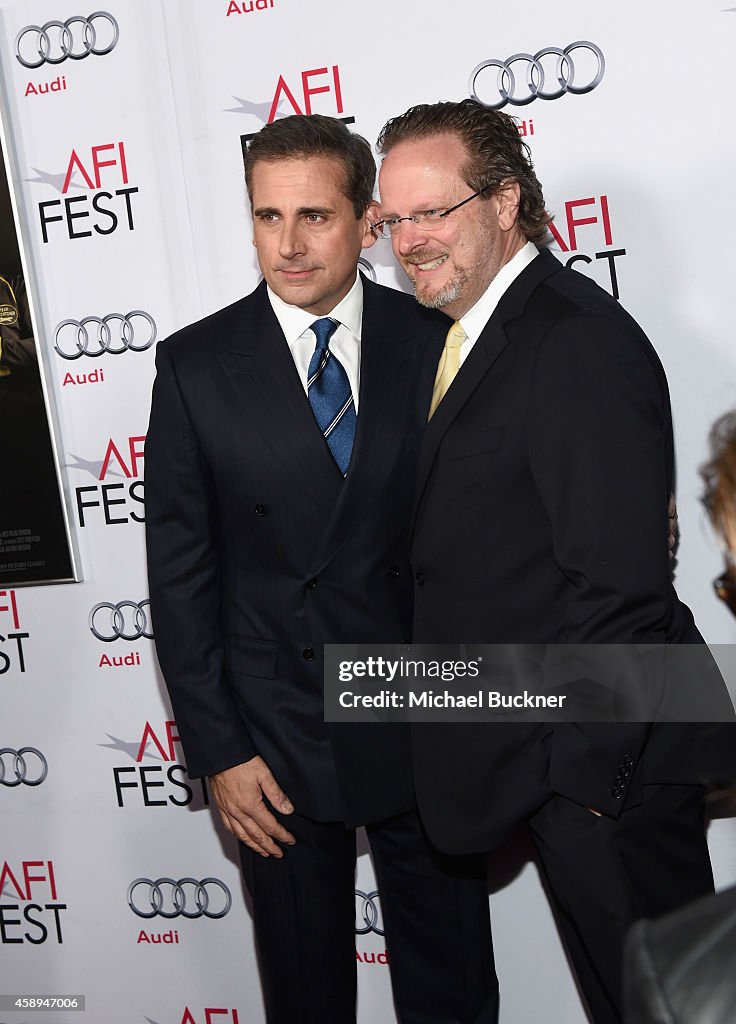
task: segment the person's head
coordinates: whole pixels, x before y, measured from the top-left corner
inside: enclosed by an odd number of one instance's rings
[[[347,293],[355,280],[359,252],[376,241],[370,224],[377,219],[377,206],[373,199],[376,168],[369,143],[336,119],[321,115],[293,115],[266,125],[251,141],[244,159],[245,178],[254,224],[253,242],[257,250],[260,268],[270,288],[285,301],[320,316],[330,312]]]
[[[704,483],[703,501],[714,527],[736,558],[736,410],[722,416],[713,424],[709,436],[710,458],[701,468],[700,472]]]
[[[417,298],[422,304],[442,309],[457,319],[476,302],[500,269],[528,240],[538,242],[544,237],[550,218],[545,209],[541,186],[534,172],[528,148],[520,137],[516,123],[510,116],[470,100],[419,105],[388,121],[380,133],[377,150],[385,156],[380,172],[381,218],[398,220],[390,231],[395,255],[414,284]],[[433,224],[421,218],[418,224],[409,216],[432,210],[447,210],[478,192],[479,196]]]
[[[710,459],[701,468],[700,472],[704,482],[703,502],[713,525],[724,544],[728,554],[726,571],[713,583],[717,593],[736,615],[736,573],[734,569],[736,562],[736,410],[719,418],[712,426],[709,437]]]

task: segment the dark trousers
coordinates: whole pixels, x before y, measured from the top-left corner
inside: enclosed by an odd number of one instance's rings
[[[397,1016],[400,1024],[496,1024],[498,1013],[498,986],[494,970],[484,864],[481,858],[446,858],[431,850],[415,811],[367,827],[377,880]],[[282,819],[297,841],[280,860],[261,857],[240,844],[241,858],[246,885],[251,895],[268,1024],[352,1024],[356,1018],[355,866],[356,858],[355,832],[338,823],[318,823],[294,814]]]
[[[713,880],[704,827],[703,789],[699,786],[644,786],[642,803],[623,812],[618,820],[598,816],[562,797],[554,797],[528,822],[539,853],[558,924],[593,1024],[620,1024],[622,1017],[622,959],[625,935],[631,924],[639,918],[659,916],[713,890]]]

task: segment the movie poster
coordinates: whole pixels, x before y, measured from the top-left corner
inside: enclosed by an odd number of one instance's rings
[[[42,368],[39,361],[39,339],[34,338],[30,296],[22,255],[22,240],[11,196],[13,185],[9,162],[7,123],[0,108],[0,129],[3,145],[0,151],[0,589],[30,584],[77,580],[54,443],[54,433],[42,381]]]

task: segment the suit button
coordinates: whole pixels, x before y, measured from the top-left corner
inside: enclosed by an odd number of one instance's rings
[[[313,578],[306,582],[306,588],[311,590],[317,587],[318,583],[317,578]]]
[[[268,508],[266,504],[262,503],[257,503],[254,510],[256,515],[260,516],[264,516],[268,513]]]
[[[425,581],[424,574],[418,571],[415,575],[415,581],[418,587],[422,587]]]
[[[302,652],[302,656],[305,661],[311,661],[315,660],[316,655],[314,649],[311,647],[306,647]]]
[[[389,578],[395,578],[399,577],[400,573],[399,567],[394,565],[389,567],[387,574]]]

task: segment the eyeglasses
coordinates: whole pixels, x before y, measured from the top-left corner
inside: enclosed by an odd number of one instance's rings
[[[713,581],[713,587],[716,594],[727,606],[734,615],[736,615],[736,567],[729,564],[724,570],[722,574]]]
[[[379,237],[385,237],[397,235],[402,221],[411,221],[419,227],[430,231],[441,227],[447,216],[486,192],[490,186],[485,187],[448,209],[433,209],[422,211],[403,217],[395,217],[383,219],[371,225],[372,230]]]

